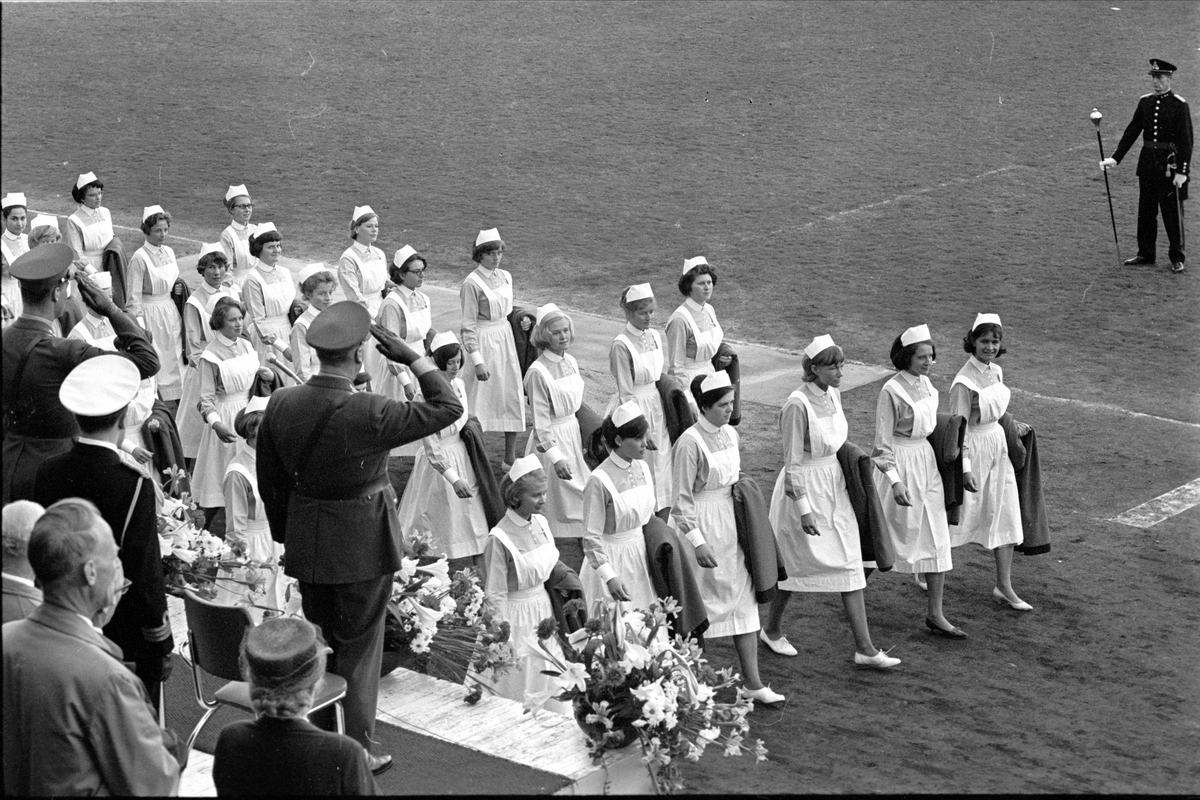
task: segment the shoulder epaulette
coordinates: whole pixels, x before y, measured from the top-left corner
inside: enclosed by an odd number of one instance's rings
[[[131,455],[123,451],[119,451],[118,455],[122,464],[136,472],[143,478],[150,479],[151,475],[147,467]]]
[[[1177,94],[1173,95],[1182,103],[1187,103],[1186,99],[1181,96]]]

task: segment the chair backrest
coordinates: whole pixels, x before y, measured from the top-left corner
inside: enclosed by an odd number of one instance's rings
[[[216,604],[199,597],[189,590],[185,590],[184,602],[194,663],[207,673],[228,681],[239,681],[243,679],[239,665],[239,651],[246,631],[254,624],[246,607]]]

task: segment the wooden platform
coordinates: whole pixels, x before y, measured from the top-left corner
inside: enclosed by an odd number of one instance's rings
[[[603,764],[594,765],[588,755],[585,737],[572,718],[546,712],[535,719],[518,702],[486,694],[474,707],[462,701],[467,690],[462,686],[400,668],[380,681],[377,720],[564,777],[571,783],[558,794],[653,794],[653,782],[636,746],[608,756]],[[211,774],[212,756],[193,750],[181,781],[180,795],[216,797]],[[169,614],[177,650],[186,657],[187,628],[182,601],[169,596]]]

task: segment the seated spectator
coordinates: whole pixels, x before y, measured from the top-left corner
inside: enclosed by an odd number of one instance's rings
[[[172,752],[178,743],[173,733],[158,727],[143,683],[123,664],[123,651],[100,632],[128,586],[112,531],[93,504],[74,497],[53,504],[36,522],[29,541],[28,558],[45,599],[26,619],[3,625],[3,788],[5,796],[128,795],[151,796],[176,794],[183,760]]]
[[[231,723],[221,731],[214,755],[213,776],[218,795],[373,795],[378,793],[367,763],[367,753],[358,742],[342,734],[321,730],[306,720],[317,682],[325,672],[327,650],[314,625],[296,617],[273,617],[248,631],[241,650],[244,677],[250,684],[251,699],[258,719]]]
[[[41,604],[43,595],[34,583],[34,574],[27,557],[28,541],[34,525],[45,509],[39,504],[24,499],[5,505],[2,510],[3,623],[25,618],[36,607]]]

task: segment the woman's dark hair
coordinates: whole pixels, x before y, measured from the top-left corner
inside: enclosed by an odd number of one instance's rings
[[[448,364],[453,358],[463,352],[460,343],[454,342],[449,344],[444,345],[433,351],[432,356],[435,364],[440,371],[445,371]]]
[[[253,441],[256,437],[262,421],[265,415],[263,411],[257,411],[249,413],[243,408],[236,414],[234,422],[234,430],[236,434],[247,441]]]
[[[723,398],[726,394],[730,394],[735,391],[733,386],[722,387],[705,392],[701,391],[701,386],[707,375],[697,375],[691,381],[690,390],[701,412],[705,412]]]
[[[231,309],[236,309],[245,314],[245,307],[238,301],[230,297],[222,297],[217,301],[209,322],[210,328],[215,331],[219,331],[225,326],[227,317]]]
[[[336,288],[336,279],[331,270],[323,270],[308,277],[300,286],[301,293],[306,299],[310,297],[319,285],[327,283],[334,285]]]
[[[985,333],[994,333],[997,338],[1002,342],[1003,338],[1003,330],[1001,325],[989,322],[980,325],[965,336],[963,340],[963,345],[964,351],[973,355],[975,351],[975,345],[978,339],[982,337]],[[1007,349],[1001,344],[995,357],[998,358],[1006,353]]]
[[[104,183],[99,180],[95,180],[81,187],[72,186],[71,194],[76,203],[83,203],[89,189],[93,187],[99,188],[100,190],[104,190]]]
[[[802,355],[802,366],[803,370],[802,381],[807,382],[813,382],[816,378],[814,367],[832,366],[844,363],[844,354],[840,346],[834,345],[820,352],[810,359],[807,355]]]
[[[378,215],[372,212],[362,215],[350,223],[350,237],[353,241],[357,241],[356,235],[358,227],[373,218],[377,218]]]
[[[710,265],[701,263],[679,277],[678,288],[681,294],[685,297],[690,297],[694,282],[699,275],[706,274],[710,274],[712,278],[713,286],[717,286],[718,278],[717,271]]]
[[[97,433],[106,430],[118,422],[123,416],[128,406],[124,406],[120,410],[101,416],[91,416],[77,415],[76,417],[80,430],[84,433]]]
[[[419,261],[423,264],[423,269],[428,267],[428,263],[420,253],[414,252],[402,264],[396,265],[393,260],[390,269],[396,269],[401,276],[412,271],[411,264],[415,261]],[[393,282],[399,282],[397,279]]]
[[[161,221],[167,221],[169,230],[172,219],[171,215],[166,210],[152,215],[141,222],[141,231],[148,236],[154,226]]]
[[[522,497],[530,487],[538,482],[546,483],[545,471],[539,469],[521,476],[514,482],[505,474],[501,479],[499,488],[505,507],[516,510],[520,505]]]
[[[918,346],[927,343],[933,348],[932,357],[936,362],[936,347],[928,340],[921,342],[915,342],[909,345],[903,345],[900,337],[896,337],[892,345],[890,353],[890,358],[893,365],[897,370],[903,371],[908,369]]]
[[[605,417],[601,426],[601,435],[611,451],[617,447],[616,440],[617,436],[623,439],[644,437],[650,430],[649,421],[643,415],[627,422],[618,428],[613,421],[611,416]]]
[[[476,263],[481,263],[482,255],[488,252],[497,251],[504,252],[506,248],[502,240],[493,240],[477,245],[473,245],[472,256],[472,260]]]
[[[11,214],[15,209],[20,208],[27,211],[27,206],[20,204],[13,204],[8,206],[3,207],[2,212],[3,217],[6,221]]]
[[[225,269],[229,269],[229,261],[225,254],[220,252],[214,252],[206,254],[197,261],[197,271],[202,274],[207,267],[217,265]]]
[[[260,256],[263,249],[266,244],[272,242],[282,242],[281,234],[276,230],[272,230],[259,234],[250,236],[248,246],[250,254],[256,258]]]

